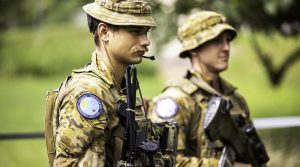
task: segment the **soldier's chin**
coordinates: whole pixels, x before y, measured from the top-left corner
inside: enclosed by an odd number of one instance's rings
[[[140,64],[142,62],[143,58],[140,56],[134,56],[134,58],[132,60],[132,64]]]
[[[228,69],[228,66],[223,66],[219,68],[219,72],[222,72]]]

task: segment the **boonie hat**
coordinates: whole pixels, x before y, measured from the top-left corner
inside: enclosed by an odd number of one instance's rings
[[[179,57],[184,58],[188,57],[187,51],[191,50],[196,48],[202,44],[216,37],[224,31],[226,30],[230,32],[232,36],[231,40],[232,39],[236,36],[236,30],[226,22],[226,17],[221,14],[215,12],[209,11],[200,11],[190,16],[178,29],[178,37],[182,45],[182,48],[180,52]]]
[[[83,10],[88,14],[93,17],[99,20],[113,25],[126,26],[145,26],[156,27],[157,25],[153,18],[151,16],[151,8],[148,3],[143,0],[95,0],[95,2],[83,6]]]

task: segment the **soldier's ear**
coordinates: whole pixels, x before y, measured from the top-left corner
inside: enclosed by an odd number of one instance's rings
[[[99,23],[98,27],[97,28],[98,31],[97,32],[100,40],[105,41],[105,42],[109,40],[109,30],[108,26],[104,23]]]

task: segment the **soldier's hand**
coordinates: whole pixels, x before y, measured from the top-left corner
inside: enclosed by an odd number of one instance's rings
[[[239,162],[235,162],[234,167],[252,167],[252,165],[251,164],[247,164]]]

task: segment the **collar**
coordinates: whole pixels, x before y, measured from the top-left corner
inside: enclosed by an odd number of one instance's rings
[[[225,95],[225,96],[233,94],[236,89],[237,88],[233,86],[222,78],[220,76],[220,84],[222,91],[223,92],[219,92],[212,87],[212,86],[208,84],[208,82],[204,80],[200,73],[192,69],[188,70],[186,77],[187,78],[193,82],[194,84],[208,92],[215,95],[220,96]]]
[[[84,68],[73,70],[74,73],[91,72],[93,73],[102,79],[108,84],[111,86],[116,85],[117,85],[116,80],[113,74],[111,65],[106,64],[102,58],[101,57],[101,56],[96,53],[96,51],[95,50],[92,54],[91,63],[85,66]]]

